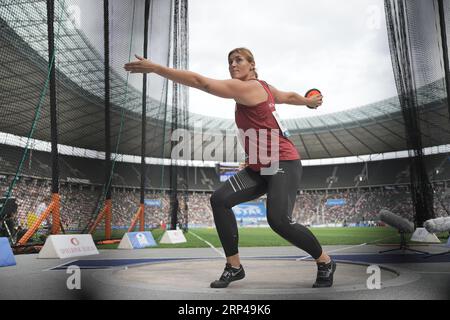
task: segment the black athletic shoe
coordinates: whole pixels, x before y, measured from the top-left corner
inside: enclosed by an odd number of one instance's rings
[[[237,269],[233,267],[229,264],[227,263],[224,270],[222,275],[221,275],[220,279],[213,282],[210,285],[211,288],[226,288],[231,282],[243,279],[245,276],[245,272],[242,265],[241,264],[239,269]]]
[[[333,276],[336,269],[336,264],[332,259],[328,264],[324,263],[317,263],[318,270],[317,273],[317,277],[316,281],[313,286],[313,288],[318,288],[331,287],[333,284]]]

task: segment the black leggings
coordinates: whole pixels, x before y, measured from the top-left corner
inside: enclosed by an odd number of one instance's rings
[[[305,251],[315,259],[319,258],[322,253],[321,245],[309,229],[292,221],[291,218],[302,173],[302,167],[300,159],[292,161],[280,161],[278,173],[266,176],[254,171],[247,167],[232,177],[214,192],[210,199],[217,231],[226,255],[228,257],[238,254],[238,229],[235,216],[231,208],[238,204],[254,200],[267,193],[267,220],[271,228],[277,233],[292,244]]]

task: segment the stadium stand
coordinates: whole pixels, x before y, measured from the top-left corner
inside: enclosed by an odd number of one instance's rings
[[[331,224],[342,225],[376,225],[378,212],[383,208],[394,212],[411,220],[413,211],[408,184],[408,163],[406,158],[373,162],[320,166],[304,167],[303,182],[297,198],[293,215],[293,219],[305,225]],[[101,159],[85,158],[61,155],[61,214],[63,226],[68,231],[81,231],[93,217],[102,190],[103,166]],[[13,192],[18,204],[17,221],[22,228],[26,228],[34,214],[36,215],[42,202],[49,201],[45,197],[50,191],[50,172],[46,164],[50,156],[47,152],[32,150],[32,154],[25,165],[24,175],[20,177]],[[132,163],[117,162],[113,186],[113,227],[118,228],[127,228],[138,207],[140,173],[137,165]],[[189,198],[189,226],[214,226],[209,199],[212,191],[220,184],[215,168],[201,167],[191,167],[188,174]],[[161,199],[161,207],[146,206],[146,225],[152,229],[168,222],[169,208],[169,198],[167,193],[161,190],[161,175],[164,169],[164,181],[162,189],[168,188],[168,171],[164,166],[148,165],[148,181],[146,199]],[[447,216],[450,209],[450,170],[447,155],[433,155],[427,157],[428,170],[434,181],[435,194],[434,205],[436,217]],[[0,192],[5,192],[13,176],[15,169],[11,162],[15,163],[23,150],[17,147],[1,145],[2,163],[0,173]],[[329,205],[329,199],[344,200],[342,205]],[[35,175],[28,175],[28,167]],[[362,182],[357,178],[363,174],[364,178]]]

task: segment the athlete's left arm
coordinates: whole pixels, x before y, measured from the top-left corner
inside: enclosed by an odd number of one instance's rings
[[[317,95],[310,98],[306,98],[294,92],[287,92],[281,91],[272,86],[269,86],[272,93],[274,97],[276,105],[277,104],[300,105],[307,105],[313,107],[317,107],[322,105],[323,99],[323,95]]]
[[[234,99],[235,101],[245,105],[253,105],[252,101],[255,91],[260,90],[259,86],[250,81],[243,81],[236,79],[217,80],[206,77],[197,73],[186,70],[180,70],[160,65],[136,55],[137,61],[130,62],[124,65],[125,70],[134,73],[154,73],[177,83],[204,91],[210,94],[223,98],[230,99]]]

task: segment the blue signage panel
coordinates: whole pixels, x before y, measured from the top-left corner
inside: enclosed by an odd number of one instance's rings
[[[346,204],[346,200],[344,199],[327,199],[327,201],[326,205],[329,206],[344,206]]]
[[[266,208],[263,202],[258,202],[256,203],[248,203],[240,204],[232,208],[233,211],[235,215],[237,220],[244,219],[242,220],[249,219],[266,220]]]
[[[155,241],[151,232],[130,232],[129,231],[128,236],[132,245],[134,249],[140,249],[144,248],[157,246],[156,242]]]
[[[145,206],[154,207],[161,207],[162,205],[161,200],[159,199],[145,199],[144,202]]]
[[[0,267],[11,266],[17,265],[11,248],[8,239],[9,238],[3,237],[1,238],[0,239]]]
[[[237,173],[237,171],[226,171],[228,172],[224,172],[220,174],[220,182],[224,182],[226,181]]]

